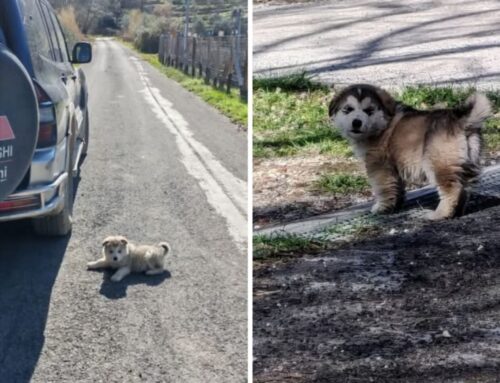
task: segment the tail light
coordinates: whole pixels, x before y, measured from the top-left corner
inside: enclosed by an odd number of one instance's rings
[[[4,201],[0,201],[0,213],[10,212],[9,213],[17,211],[30,209],[35,208],[40,208],[41,206],[40,198],[37,194],[36,196],[31,196],[15,198],[11,197]]]
[[[57,124],[54,104],[45,91],[35,82],[35,87],[39,108],[39,131],[37,144],[37,148],[44,148],[54,146],[57,142]]]

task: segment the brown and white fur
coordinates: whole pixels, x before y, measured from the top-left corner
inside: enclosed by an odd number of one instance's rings
[[[467,188],[480,172],[480,159],[482,142],[481,131],[484,122],[491,114],[491,107],[489,101],[483,94],[477,93],[469,97],[463,105],[450,109],[419,110],[397,103],[387,92],[377,87],[365,84],[357,84],[345,88],[331,102],[329,108],[330,121],[352,145],[357,156],[364,161],[367,173],[376,200],[372,208],[372,213],[387,213],[399,208],[404,199],[404,182],[429,182],[437,187],[440,199],[439,205],[427,218],[434,220],[443,219],[463,214],[463,210],[467,199]]]
[[[171,252],[171,248],[168,243],[162,242],[155,246],[147,245],[137,246],[128,242],[127,238],[120,236],[110,236],[105,238],[102,244],[102,258],[87,264],[88,269],[112,268],[117,270],[110,279],[116,283],[132,272],[144,272],[148,275],[152,275],[159,274],[164,272],[164,260],[166,255]]]

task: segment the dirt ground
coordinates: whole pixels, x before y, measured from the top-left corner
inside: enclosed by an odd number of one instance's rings
[[[323,174],[336,171],[340,169],[356,174],[364,174],[359,161],[352,159],[341,159],[317,155],[308,157],[295,157],[263,159],[254,161],[253,178],[253,205],[254,228],[257,229],[280,222],[287,222],[336,210],[342,209],[356,203],[366,202],[371,196],[371,192],[361,193],[353,193],[348,195],[334,194],[320,191],[314,186],[314,182]]]
[[[393,236],[388,233],[341,244],[337,249],[314,255],[256,264],[254,270],[254,366],[255,382],[498,382],[500,374],[500,206],[496,205],[459,218],[439,223],[419,223],[408,221]]]
[[[365,174],[361,162],[354,158],[348,159],[331,157],[323,155],[316,155],[307,157],[291,157],[262,159],[254,160],[253,175],[253,217],[254,229],[259,229],[276,224],[288,222],[344,209],[359,203],[370,201],[372,197],[369,190],[362,193],[334,194],[318,190],[314,183],[321,175],[336,172],[340,170],[361,175]],[[500,163],[500,152],[486,152],[482,161],[483,167]],[[410,190],[424,185],[409,185],[406,190]]]

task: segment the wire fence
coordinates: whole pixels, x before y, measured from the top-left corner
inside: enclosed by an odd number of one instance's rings
[[[185,39],[183,34],[175,32],[161,35],[159,45],[159,59],[161,63],[180,69],[194,77],[202,77],[207,84],[211,84],[220,89],[225,89],[228,93],[233,88],[239,89],[241,98],[246,101],[248,85],[247,64],[247,47],[248,41],[246,36],[221,36],[199,37],[189,36]]]

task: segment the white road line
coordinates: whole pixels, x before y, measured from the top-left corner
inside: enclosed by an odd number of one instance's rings
[[[219,162],[206,146],[195,139],[188,123],[178,111],[174,109],[173,104],[161,94],[158,88],[153,87],[139,59],[131,55],[132,60],[137,68],[138,73],[145,88],[140,91],[156,116],[176,138],[177,145],[182,155],[181,161],[190,175],[196,179],[204,192],[210,205],[226,220],[229,233],[241,248],[246,247],[247,235],[247,220],[246,216],[247,206],[247,187],[246,182],[236,177]]]

